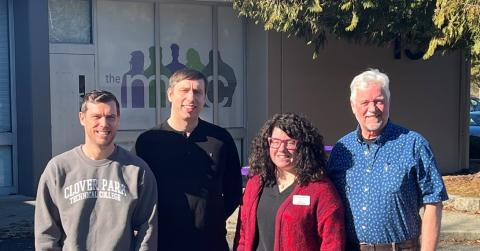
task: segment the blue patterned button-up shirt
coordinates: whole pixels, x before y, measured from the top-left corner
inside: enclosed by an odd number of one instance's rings
[[[347,240],[352,243],[367,243],[372,244],[397,242],[417,238],[420,234],[420,221],[419,210],[424,204],[440,202],[448,199],[447,194],[433,155],[427,140],[417,133],[388,122],[381,135],[369,145],[362,140],[359,132],[359,128],[340,139],[334,147],[331,153],[327,169],[327,173],[334,182],[343,200],[346,210],[346,220]]]

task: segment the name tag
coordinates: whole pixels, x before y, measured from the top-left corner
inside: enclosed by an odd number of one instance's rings
[[[293,195],[293,205],[302,205],[306,206],[310,205],[310,196],[306,195]]]

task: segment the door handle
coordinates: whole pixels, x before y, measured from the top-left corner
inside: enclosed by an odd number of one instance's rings
[[[79,96],[79,107],[81,110],[81,105],[83,101],[85,94],[85,75],[79,75],[78,78]]]

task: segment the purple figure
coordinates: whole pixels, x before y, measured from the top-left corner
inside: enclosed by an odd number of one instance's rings
[[[242,176],[248,176],[250,169],[250,167],[248,166],[245,166],[241,167],[241,172]]]
[[[166,66],[170,71],[172,74],[181,69],[186,68],[186,66],[178,61],[179,53],[179,47],[177,44],[173,43],[170,48],[171,48],[171,50],[172,62]]]
[[[143,81],[139,79],[135,79],[135,75],[144,75],[144,55],[142,51],[137,51],[131,52],[131,58],[129,62],[130,63],[130,67],[129,71],[124,74],[122,78],[121,89],[121,104],[123,108],[127,107],[127,101],[129,97],[127,97],[127,77],[130,77],[131,85],[131,90],[132,108],[144,108],[144,85]]]

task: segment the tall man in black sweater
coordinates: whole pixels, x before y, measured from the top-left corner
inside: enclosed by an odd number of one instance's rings
[[[171,76],[167,93],[171,106],[171,115],[165,122],[141,134],[137,139],[134,149],[138,156],[147,162],[156,176],[158,187],[159,237],[158,244],[159,250],[209,250],[219,251],[228,250],[228,245],[225,238],[226,234],[225,221],[233,212],[240,202],[242,191],[240,165],[236,147],[231,136],[225,129],[199,119],[199,115],[205,104],[205,87],[206,79],[200,72],[189,69],[183,69],[176,72]]]

